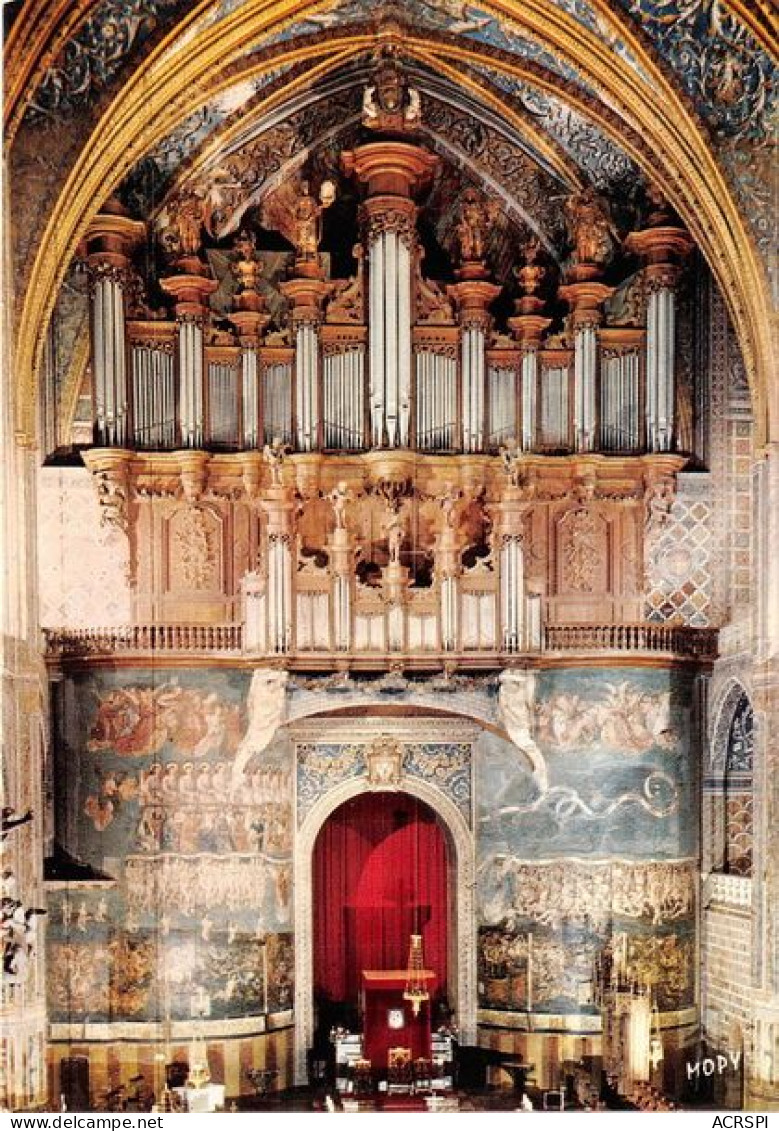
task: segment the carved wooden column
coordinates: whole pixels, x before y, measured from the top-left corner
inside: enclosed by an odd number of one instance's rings
[[[676,301],[676,289],[681,271],[680,264],[694,245],[692,239],[684,229],[668,226],[657,226],[629,234],[625,242],[626,249],[640,256],[645,262],[644,274],[647,291],[646,390],[646,425],[648,449],[655,452],[672,451],[674,444]]]
[[[203,328],[208,312],[207,298],[219,285],[204,274],[195,274],[199,261],[191,257],[185,261],[190,273],[166,277],[161,280],[162,289],[174,297],[178,344],[179,418],[180,440],[183,447],[199,448],[203,445],[205,433]]]
[[[384,141],[369,144],[342,155],[343,167],[367,186],[367,197],[363,205],[369,268],[369,393],[371,442],[374,447],[404,448],[409,445],[411,409],[412,360],[411,330],[412,316],[412,265],[416,236],[417,209],[412,196],[430,179],[438,160],[421,147],[398,141]]]
[[[118,201],[110,200],[89,225],[87,236],[93,367],[95,390],[96,442],[108,446],[123,446],[128,443],[131,432],[125,306],[125,296],[131,272],[130,254],[134,246],[145,237],[144,222],[132,220]]]
[[[614,288],[594,280],[588,279],[569,283],[559,289],[559,295],[571,306],[574,335],[574,434],[576,451],[584,452],[596,450],[597,442],[598,413],[597,408],[598,337],[597,332],[602,320],[602,303],[613,294]]]
[[[322,404],[321,394],[319,333],[322,303],[328,291],[328,286],[319,275],[318,263],[311,262],[306,265],[309,270],[309,277],[296,277],[282,284],[281,289],[291,299],[293,306],[291,315],[295,344],[295,426],[296,446],[299,451],[309,452],[321,447]],[[302,266],[298,261],[296,270]]]
[[[293,634],[294,615],[293,562],[294,517],[295,505],[293,488],[281,485],[273,484],[266,489],[261,505],[267,516],[266,542],[267,576],[266,618],[267,624],[268,649],[271,654],[283,655],[290,651]]]

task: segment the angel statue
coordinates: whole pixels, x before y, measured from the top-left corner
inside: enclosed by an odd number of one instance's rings
[[[605,266],[611,258],[617,239],[615,228],[611,218],[607,202],[597,194],[593,188],[589,187],[573,195],[566,200],[565,209],[568,227],[573,244],[576,263],[582,265]]]
[[[483,201],[476,189],[467,189],[463,195],[461,205],[460,219],[457,225],[457,234],[462,261],[469,262],[480,261],[484,259],[486,248],[486,238],[487,216]]]
[[[283,465],[285,457],[292,449],[280,437],[276,436],[271,443],[264,446],[263,457],[269,467],[272,486],[279,487],[283,485]]]
[[[345,481],[339,481],[329,495],[329,498],[332,504],[335,520],[335,526],[337,530],[346,530],[346,508],[351,497],[348,485]]]

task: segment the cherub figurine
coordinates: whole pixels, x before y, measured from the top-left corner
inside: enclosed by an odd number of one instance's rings
[[[272,485],[278,487],[283,485],[283,465],[285,457],[292,449],[280,437],[276,436],[271,443],[264,446],[263,455],[265,461],[269,467]]]
[[[346,530],[346,508],[351,496],[347,483],[343,481],[339,481],[328,496],[332,504],[335,520],[335,526],[337,530]]]
[[[463,493],[455,487],[452,483],[447,483],[440,501],[444,517],[444,527],[450,529],[455,529],[457,525],[457,505]]]

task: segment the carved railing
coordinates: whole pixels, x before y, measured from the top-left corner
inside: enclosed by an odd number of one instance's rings
[[[103,628],[44,630],[46,653],[53,658],[85,658],[109,655],[159,653],[196,654],[227,653],[261,655],[254,648],[244,648],[244,630],[241,624],[202,625],[172,624],[156,624]],[[658,624],[625,624],[621,625],[566,625],[544,626],[542,633],[541,653],[601,653],[606,652],[674,655],[697,660],[713,660],[717,654],[717,630],[691,628]],[[424,654],[427,664],[439,659],[467,666],[473,656],[469,649],[441,654],[434,650]],[[288,663],[326,661],[330,653],[313,649],[298,653],[293,651],[283,657]],[[510,657],[498,648],[479,650],[480,667],[489,655],[499,667],[506,660],[516,662],[520,654],[512,653]],[[395,661],[414,658],[382,653],[371,656],[372,661]],[[338,654],[341,660],[365,658],[359,648]],[[540,653],[527,650],[528,657]]]
[[[242,652],[243,626],[239,624],[211,625],[191,625],[158,624],[126,626],[111,628],[91,628],[67,630],[44,630],[47,654],[69,656],[93,656],[109,654],[158,652],[185,653]]]
[[[717,630],[649,623],[632,624],[592,625],[550,625],[543,628],[543,651],[548,652],[597,651],[671,653],[697,659],[714,659],[717,655]]]
[[[712,873],[705,877],[703,894],[705,905],[722,905],[731,907],[750,908],[752,901],[752,878],[722,873]]]

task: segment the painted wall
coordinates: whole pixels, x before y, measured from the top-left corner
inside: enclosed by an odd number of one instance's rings
[[[660,1011],[679,1010],[694,1005],[695,907],[697,838],[696,789],[689,744],[691,677],[671,670],[612,669],[604,670],[549,670],[537,674],[534,735],[547,765],[550,786],[542,793],[515,747],[485,731],[475,750],[480,951],[479,990],[481,1007],[492,1010],[596,1014],[597,968],[607,945],[624,948],[632,978],[650,985]]]
[[[49,1004],[51,1021],[142,1021],[199,1016],[198,991],[205,991],[212,1020],[288,1011],[292,1002],[293,955],[290,928],[292,889],[291,844],[292,765],[290,749],[282,737],[250,764],[237,786],[231,782],[232,760],[243,732],[247,672],[123,670],[119,672],[99,671],[66,678],[58,688],[56,754],[57,800],[57,839],[70,855],[115,879],[115,886],[52,890],[49,911]]]

